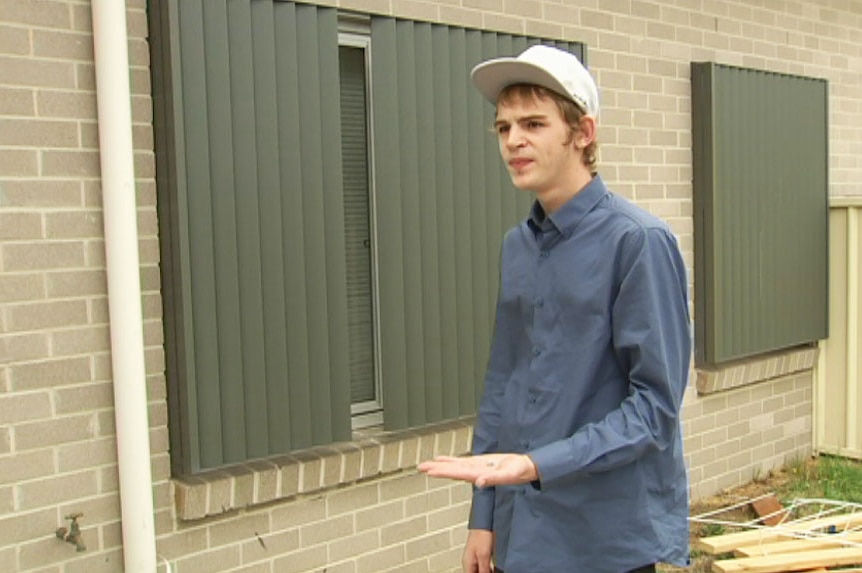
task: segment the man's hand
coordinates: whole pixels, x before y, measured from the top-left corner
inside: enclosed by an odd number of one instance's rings
[[[472,482],[479,487],[485,487],[499,485],[513,485],[532,482],[539,479],[537,468],[529,456],[522,454],[486,454],[469,457],[438,456],[433,460],[422,462],[417,468],[431,477],[439,477]]]
[[[468,536],[462,559],[462,567],[464,573],[492,573],[491,559],[493,550],[494,538],[493,532],[485,530],[472,529],[468,531]]]

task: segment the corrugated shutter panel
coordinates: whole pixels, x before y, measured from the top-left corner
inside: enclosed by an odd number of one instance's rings
[[[173,75],[181,85],[174,104],[177,135],[186,150],[179,160],[172,235],[177,241],[168,288],[182,327],[169,342],[179,342],[183,348],[169,350],[169,374],[181,380],[179,421],[183,435],[178,445],[184,448],[182,471],[195,471],[350,437],[349,384],[344,220],[342,186],[337,19],[336,10],[270,1],[183,0],[177,3],[179,70]]]
[[[825,338],[828,330],[828,146],[827,85],[826,81],[706,63],[693,63],[692,70],[695,237],[695,279],[696,359],[699,364],[710,365]]]
[[[152,0],[151,24],[155,39],[154,75],[160,216],[163,262],[167,373],[169,380],[173,472],[188,473],[350,438],[350,402],[367,398],[368,379],[374,379],[373,334],[368,316],[372,271],[378,272],[380,364],[387,428],[402,428],[474,413],[486,364],[498,276],[499,245],[505,230],[526,215],[531,196],[513,189],[499,158],[495,137],[488,132],[494,110],[469,84],[469,68],[487,57],[516,54],[534,39],[372,17],[372,155],[378,270],[352,250],[366,231],[368,204],[361,205],[361,147],[352,147],[361,128],[342,133],[341,100],[354,106],[360,78],[341,91],[339,61],[337,10],[270,0]],[[559,44],[583,56],[580,45]]]
[[[495,108],[483,99],[469,83],[469,69],[486,58],[517,54],[537,39],[386,18],[372,18],[372,97],[379,264],[381,363],[385,425],[392,430],[443,420],[475,412],[488,355],[499,274],[499,250],[504,231],[527,215],[532,196],[514,189],[499,157],[496,138],[490,133]],[[581,45],[560,43],[564,47],[583,57]]]

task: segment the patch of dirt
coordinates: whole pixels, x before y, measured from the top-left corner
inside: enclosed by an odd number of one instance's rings
[[[741,486],[724,491],[712,496],[692,501],[690,514],[694,516],[721,509],[731,507],[766,494],[780,492],[794,477],[786,470],[776,470],[763,477]],[[709,573],[715,557],[693,549],[691,555],[691,567],[681,568],[668,565],[659,565],[658,573]],[[748,503],[735,509],[723,512],[717,517],[724,521],[746,522],[756,518],[756,515]],[[729,527],[724,527],[720,531],[713,525],[692,522],[690,527],[692,547],[697,538],[734,531]]]

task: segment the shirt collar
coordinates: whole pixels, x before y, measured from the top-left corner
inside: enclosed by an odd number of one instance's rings
[[[534,235],[538,238],[542,234],[555,230],[555,226],[552,219],[546,215],[543,208],[537,199],[535,200],[531,208],[527,223]]]
[[[570,235],[585,216],[603,199],[610,193],[600,176],[596,174],[589,183],[551,215],[546,215],[538,199],[533,203],[527,223],[533,231],[549,231],[549,222],[561,235]]]

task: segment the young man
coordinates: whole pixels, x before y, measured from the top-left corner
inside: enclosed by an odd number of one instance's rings
[[[691,346],[686,273],[674,236],[663,222],[610,192],[595,171],[596,126],[599,104],[596,83],[574,55],[548,46],[533,46],[517,57],[483,62],[471,71],[474,84],[496,107],[495,128],[502,158],[516,187],[533,192],[536,199],[527,220],[505,234],[502,251],[501,280],[491,354],[474,434],[473,457],[441,457],[419,465],[430,476],[467,480],[475,485],[463,566],[465,573],[618,573],[654,571],[657,561],[685,565],[688,558],[688,492],[678,417],[688,376]]]

